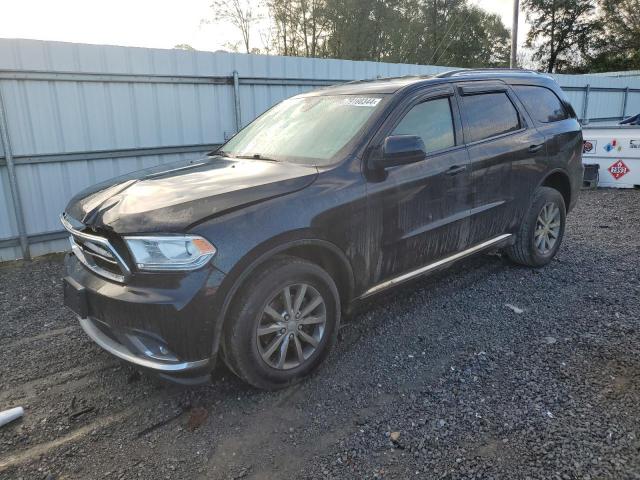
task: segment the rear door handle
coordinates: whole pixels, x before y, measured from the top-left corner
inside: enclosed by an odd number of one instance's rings
[[[446,171],[447,176],[448,175],[455,175],[462,172],[467,169],[466,165],[455,165],[451,167]]]
[[[539,151],[543,148],[544,144],[542,143],[540,144],[533,144],[529,146],[528,151],[531,153],[535,153]]]

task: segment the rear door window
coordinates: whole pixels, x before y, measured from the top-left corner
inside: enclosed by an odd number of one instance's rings
[[[427,153],[451,147],[455,145],[455,140],[454,127],[449,98],[437,98],[439,99],[429,100],[415,105],[404,117],[396,127],[392,133],[394,135],[416,135],[422,138],[426,148]]]
[[[570,117],[560,100],[554,92],[544,87],[524,85],[516,85],[512,87],[518,97],[522,102],[529,113],[536,121],[543,123],[549,123],[564,120]]]
[[[468,143],[485,139],[521,129],[521,125],[518,112],[506,93],[500,92],[465,95],[462,98],[462,105],[465,113],[466,121],[466,139]]]

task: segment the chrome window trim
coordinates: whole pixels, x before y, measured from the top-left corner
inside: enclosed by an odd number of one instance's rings
[[[103,277],[123,284],[131,276],[131,271],[128,265],[106,238],[79,231],[67,218],[65,214],[61,214],[60,219],[63,226],[70,234],[70,241],[73,252],[79,260],[84,265],[90,270]],[[92,242],[102,247],[112,255],[114,262],[122,272],[122,276],[104,269],[99,266],[85,254],[84,250],[76,243],[75,238]],[[99,257],[106,261],[113,261],[102,257]]]

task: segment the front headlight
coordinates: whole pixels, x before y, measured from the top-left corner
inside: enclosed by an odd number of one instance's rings
[[[203,237],[191,235],[182,236],[135,236],[123,237],[139,269],[155,271],[168,270],[192,270],[202,267],[216,254],[216,248]]]

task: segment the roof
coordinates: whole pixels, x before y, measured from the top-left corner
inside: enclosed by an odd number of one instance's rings
[[[315,91],[315,93],[319,95],[334,94],[338,95],[343,94],[365,94],[388,93],[394,93],[403,87],[434,78],[429,76],[406,76],[400,77],[383,78],[371,80],[359,80],[335,85]]]
[[[528,70],[495,68],[497,69],[461,69],[448,71],[435,76],[408,76],[354,81],[336,85],[314,91],[307,95],[335,95],[358,94],[392,94],[405,87],[416,84],[447,83],[452,81],[495,80],[501,80],[510,83],[518,79],[526,79],[532,83],[539,83],[555,82],[552,78],[544,74]]]

